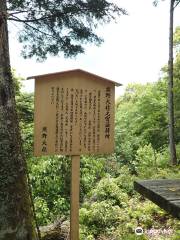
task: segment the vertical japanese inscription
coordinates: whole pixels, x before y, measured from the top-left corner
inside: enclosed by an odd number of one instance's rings
[[[61,88],[60,91],[60,135],[59,139],[60,143],[60,152],[63,152],[64,150],[64,112],[63,114],[64,108],[64,88]]]
[[[96,120],[97,116],[96,118],[97,108],[97,100],[96,91],[94,88],[93,93],[93,105],[92,109],[93,107],[93,112],[92,117],[93,115],[92,126],[92,149],[95,153],[96,149]]]
[[[88,96],[88,116],[89,114],[88,123],[88,144],[87,149],[90,153],[91,149],[91,148],[92,146],[91,147],[92,135],[92,117],[91,119],[92,113],[92,93],[93,92],[89,91]]]
[[[98,94],[97,107],[97,152],[99,152],[100,142],[100,114],[101,110],[100,112],[101,106],[101,90],[98,90]]]
[[[42,127],[41,138],[41,150],[43,153],[47,153],[47,127],[45,126]]]
[[[59,87],[56,87],[56,110],[55,125],[55,152],[58,152],[59,138],[59,103],[60,105],[59,101],[60,99],[59,92]]]
[[[106,99],[105,106],[105,138],[108,138],[109,140],[110,136],[110,122],[111,114],[110,116],[111,103],[110,98],[111,100],[111,91],[110,87],[106,87],[105,98]]]
[[[74,125],[77,126],[78,120],[78,114],[79,110],[78,112],[79,104],[78,100],[79,98],[79,89],[75,89],[75,101],[74,99],[75,103],[75,111],[74,116],[75,114],[74,119]]]
[[[106,144],[111,141],[111,123],[112,114],[111,107],[112,109],[111,100],[112,96],[111,87],[107,86],[108,87],[104,86],[100,88],[81,88],[73,87],[62,85],[54,85],[49,88],[50,105],[53,109],[54,118],[52,114],[52,118],[54,123],[54,152],[57,154],[66,154],[70,155],[74,153],[100,153]],[[42,134],[42,141],[41,147],[42,152],[47,153],[47,127],[43,127]],[[49,129],[50,133],[51,131],[50,127]]]
[[[69,102],[68,104],[69,96],[69,88],[66,88],[65,93],[66,94],[65,99],[65,152],[68,152],[68,141],[69,125]]]
[[[72,152],[73,140],[73,132],[74,116],[74,90],[75,89],[71,88],[70,93],[70,117],[69,121],[70,119],[69,123],[70,122],[69,137],[69,149],[70,153]]]
[[[51,96],[50,94],[51,98],[51,104],[54,104],[55,99],[54,101],[55,97],[55,87],[53,85],[51,88]]]
[[[88,117],[87,119],[88,115],[88,109],[87,104],[88,100],[87,89],[85,89],[84,94],[84,101],[83,99],[84,103],[84,109],[83,107],[84,111],[84,118],[83,116],[84,120],[83,135],[83,143],[84,149],[87,149],[87,125]]]
[[[83,133],[82,135],[83,131],[83,89],[80,89],[79,100],[79,150],[81,153],[82,149],[82,139]]]

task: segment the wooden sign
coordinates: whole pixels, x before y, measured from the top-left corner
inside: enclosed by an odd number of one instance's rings
[[[114,117],[115,85],[120,85],[120,84],[87,72],[78,69],[69,71],[37,76],[35,76],[35,122],[34,145],[34,150],[35,156],[48,155],[70,155],[93,154],[97,154],[112,153],[114,150]]]
[[[35,78],[35,113],[34,150],[35,156],[48,155],[72,155],[71,174],[71,199],[70,238],[72,240],[79,240],[79,195],[80,173],[80,154],[95,154],[110,153],[114,151],[114,117],[115,85],[118,86],[122,84],[120,84],[82,70],[77,69],[69,71],[50,74],[31,77],[29,78]]]

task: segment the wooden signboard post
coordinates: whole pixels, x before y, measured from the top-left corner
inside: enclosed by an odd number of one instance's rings
[[[49,74],[30,77],[27,79],[35,78],[35,112],[34,119],[35,123],[34,134],[34,156],[51,155],[69,155],[72,157],[71,188],[71,210],[70,233],[71,240],[79,240],[79,195],[80,161],[80,154],[99,154],[112,153],[114,150],[114,120],[115,98],[115,86],[120,86],[121,84],[82,70],[77,69],[68,71]]]

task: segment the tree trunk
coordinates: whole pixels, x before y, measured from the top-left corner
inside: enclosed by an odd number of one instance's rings
[[[32,224],[33,215],[32,214],[27,182],[26,175],[26,170],[25,163],[22,152],[21,141],[18,124],[17,116],[15,108],[15,99],[13,87],[13,83],[11,74],[9,54],[7,18],[6,0],[0,0],[0,240],[29,240],[36,239]]]
[[[170,157],[170,162],[172,165],[176,165],[177,164],[176,149],[175,145],[174,128],[174,114],[173,89],[173,31],[174,5],[175,1],[173,0],[171,0],[170,3],[170,19],[169,38],[169,53],[168,72],[168,108],[169,126],[169,139]]]

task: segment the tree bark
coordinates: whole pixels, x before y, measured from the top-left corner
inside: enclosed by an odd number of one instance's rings
[[[32,224],[33,217],[31,209],[31,202],[29,197],[25,163],[22,151],[21,142],[15,105],[15,99],[13,87],[13,82],[11,74],[9,54],[7,19],[7,13],[6,0],[0,0],[0,240],[32,240],[36,239]]]
[[[176,165],[177,164],[176,149],[175,145],[174,128],[174,101],[173,86],[173,30],[174,6],[175,0],[171,0],[170,3],[170,19],[169,38],[169,53],[168,72],[168,108],[169,126],[169,139],[170,157],[170,162],[172,165]]]

